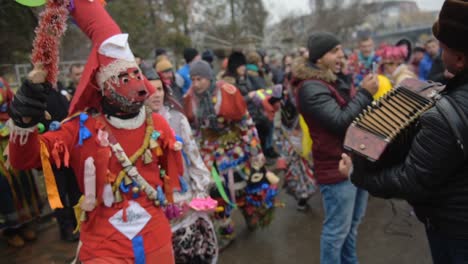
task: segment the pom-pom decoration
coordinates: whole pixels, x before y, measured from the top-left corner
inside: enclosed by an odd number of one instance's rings
[[[39,23],[36,29],[35,28],[36,37],[33,43],[32,62],[35,65],[42,65],[43,69],[48,73],[46,80],[52,84],[56,84],[57,80],[58,72],[59,50],[60,40],[66,30],[66,23],[69,12],[68,8],[69,0],[48,0],[44,11],[40,14]]]

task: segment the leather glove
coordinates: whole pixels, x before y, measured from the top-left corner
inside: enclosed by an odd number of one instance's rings
[[[9,108],[9,114],[15,124],[20,127],[25,128],[31,127],[35,125],[44,117],[44,113],[47,105],[46,102],[48,94],[52,86],[48,83],[43,83],[35,84],[28,80],[25,80],[15,95],[11,104]],[[24,118],[30,118],[30,120],[25,121]]]

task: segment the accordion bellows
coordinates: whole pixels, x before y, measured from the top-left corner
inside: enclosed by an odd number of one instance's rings
[[[406,79],[400,85],[389,92],[379,100],[375,101],[356,118],[350,126],[347,131],[344,143],[345,149],[363,156],[372,161],[376,161],[380,159],[383,153],[394,144],[404,145],[408,146],[411,140],[410,131],[414,129],[414,124],[423,113],[433,106],[439,97],[440,93],[445,87],[438,83],[429,82],[425,82],[415,79]]]

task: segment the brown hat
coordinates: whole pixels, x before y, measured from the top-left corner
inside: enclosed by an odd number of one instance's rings
[[[468,1],[456,0],[446,0],[443,5],[439,15],[439,19],[434,24],[432,29],[435,37],[444,44],[453,49],[464,52],[468,52]]]
[[[170,61],[166,59],[164,59],[157,62],[156,66],[156,70],[159,74],[159,72],[163,72],[167,71],[172,70],[173,67]]]

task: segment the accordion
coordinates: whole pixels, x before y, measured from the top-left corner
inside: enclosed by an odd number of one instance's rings
[[[390,160],[396,161],[402,159],[407,154],[416,130],[418,129],[418,120],[421,115],[435,104],[441,93],[445,87],[438,83],[421,81],[416,79],[406,79],[398,86],[379,99],[375,101],[356,118],[347,130],[343,147],[347,150],[362,156],[373,162],[384,160],[387,166]]]

